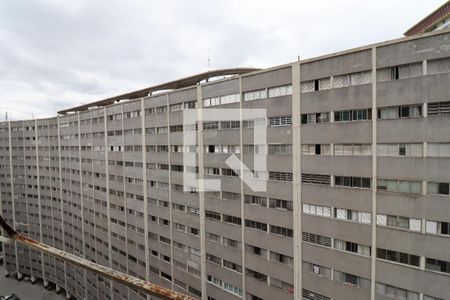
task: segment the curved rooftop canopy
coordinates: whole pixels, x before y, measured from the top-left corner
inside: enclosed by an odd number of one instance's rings
[[[180,79],[157,85],[134,91],[116,96],[93,102],[64,110],[58,111],[58,114],[64,115],[68,113],[73,113],[87,110],[92,107],[99,107],[113,104],[117,101],[124,100],[142,98],[156,91],[178,89],[195,85],[204,80],[207,80],[213,77],[233,75],[238,75],[260,70],[256,68],[230,68],[226,69],[213,70],[201,73]]]

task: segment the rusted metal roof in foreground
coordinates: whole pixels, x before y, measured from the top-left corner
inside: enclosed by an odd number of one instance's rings
[[[15,231],[0,215],[0,225],[8,237],[10,239],[30,247],[36,250],[41,251],[59,259],[92,272],[120,283],[129,287],[147,294],[153,295],[165,300],[195,300],[197,299],[174,291],[149,282],[92,262],[88,260],[55,248],[27,237]]]
[[[406,36],[411,36],[419,34],[424,33],[431,30],[433,26],[440,22],[442,20],[450,15],[450,1],[448,1],[442,5],[434,11],[420,21],[409,29],[403,34]]]
[[[157,91],[174,89],[178,89],[195,85],[203,80],[207,80],[210,78],[219,76],[238,75],[260,70],[256,68],[231,68],[227,69],[212,70],[180,79],[138,90],[94,102],[64,110],[58,111],[58,113],[63,115],[68,113],[88,110],[91,107],[111,105],[117,101],[128,99],[134,99],[144,97],[153,92]]]

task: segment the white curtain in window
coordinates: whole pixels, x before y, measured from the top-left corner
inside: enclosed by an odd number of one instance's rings
[[[301,85],[301,93],[313,92],[315,90],[315,86],[314,81],[308,81],[306,82],[302,82]]]
[[[331,217],[331,208],[329,207],[323,207],[323,216],[326,217]]]
[[[410,117],[417,117],[421,116],[420,107],[421,106],[410,106]]]
[[[342,219],[345,220],[346,218],[346,210],[344,209],[336,209],[336,216],[334,216],[338,219]]]
[[[426,233],[435,234],[437,233],[437,222],[433,221],[426,221]]]
[[[379,225],[386,226],[387,222],[387,217],[386,215],[378,214],[377,217],[377,225]]]
[[[409,222],[409,229],[413,231],[417,231],[420,232],[421,230],[421,220],[417,219],[410,219]]]
[[[387,156],[399,156],[399,144],[387,144]]]
[[[337,249],[341,250],[345,250],[345,242],[337,239],[335,239],[334,242],[334,248]]]
[[[371,215],[370,213],[360,212],[359,213],[359,220],[361,223],[370,224],[371,222]]]
[[[303,211],[305,214],[309,214],[310,212],[310,206],[307,204],[303,204]]]
[[[362,245],[358,244],[358,249],[357,253],[361,255],[368,256],[370,256],[370,247],[365,245]]]
[[[409,156],[421,157],[422,155],[423,145],[421,144],[407,144],[406,147],[406,155]]]
[[[323,90],[330,89],[331,87],[331,78],[323,78],[325,79],[320,79],[319,82],[319,90]]]
[[[428,189],[428,194],[438,194],[438,184],[433,182],[429,182],[428,184],[427,191]]]
[[[397,107],[393,107],[391,108],[381,108],[380,111],[380,118],[383,119],[394,119],[398,118],[398,109]]]

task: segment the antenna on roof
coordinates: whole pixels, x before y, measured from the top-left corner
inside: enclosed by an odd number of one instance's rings
[[[210,49],[208,46],[208,66],[207,67],[209,71],[211,68],[211,60],[210,53]]]
[[[5,114],[5,121],[8,121],[8,111],[6,111]]]

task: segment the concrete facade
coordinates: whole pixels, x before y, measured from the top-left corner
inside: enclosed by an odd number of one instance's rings
[[[408,299],[427,300],[450,299],[450,88],[450,31],[443,31],[368,46],[111,105],[54,118],[0,123],[0,189],[2,214],[17,230],[43,242],[158,284],[207,300],[230,299],[263,300],[274,299]],[[4,245],[5,268],[14,273],[27,274],[56,284],[77,299],[146,299],[134,291],[18,245]],[[199,124],[197,132],[198,149],[183,147],[183,110],[196,108],[200,117],[217,108],[265,108],[268,116],[261,120]],[[267,180],[267,192],[253,192],[224,162],[233,152],[251,169]],[[183,172],[197,172],[200,178],[221,179],[221,192],[199,192],[196,186],[184,192]],[[267,144],[253,145],[253,130],[259,126],[267,129]],[[198,152],[198,168],[183,165],[183,152]],[[253,156],[267,153],[267,171],[253,165]]]

